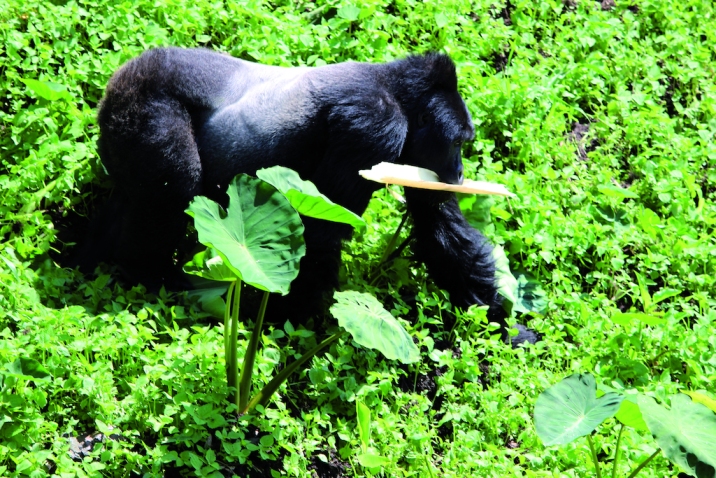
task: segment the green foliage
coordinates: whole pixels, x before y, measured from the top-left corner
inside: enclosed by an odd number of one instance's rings
[[[351,474],[364,475],[355,458],[361,451],[353,402],[362,402],[371,409],[371,447],[389,461],[382,471],[387,476],[587,476],[593,472],[585,439],[545,449],[530,422],[538,392],[567,375],[584,369],[619,393],[634,388],[665,398],[688,388],[713,399],[716,381],[716,297],[716,206],[716,92],[712,68],[716,58],[713,2],[650,0],[627,2],[569,1],[479,0],[332,2],[217,2],[210,0],[146,2],[4,0],[0,13],[0,375],[21,357],[37,361],[50,373],[51,380],[19,379],[0,393],[0,475],[162,475],[167,469],[208,476],[219,471],[246,477],[257,467],[288,476],[307,476],[317,464],[354,463]],[[193,297],[123,287],[106,266],[87,278],[57,267],[48,253],[62,248],[56,232],[100,199],[106,176],[96,154],[96,107],[112,71],[147,48],[167,45],[208,47],[272,65],[311,66],[346,60],[380,62],[418,51],[445,51],[457,61],[460,90],[476,123],[477,139],[465,148],[466,177],[503,183],[518,196],[510,200],[477,198],[460,201],[469,219],[504,249],[512,271],[528,270],[546,291],[547,306],[528,323],[545,335],[542,344],[513,351],[502,345],[480,311],[458,312],[406,253],[368,282],[402,216],[401,206],[381,190],[364,215],[368,226],[344,246],[341,289],[372,292],[393,316],[407,319],[423,359],[405,368],[342,337],[286,383],[263,413],[235,419],[226,401],[220,325]],[[252,386],[259,388],[323,339],[319,328],[281,322],[265,328]],[[649,432],[624,428],[618,470],[626,474],[655,451]],[[70,459],[68,439],[101,429],[100,423],[111,426],[123,439],[101,442],[82,462]],[[592,440],[600,456],[612,457],[618,421],[607,420]],[[661,453],[638,476],[674,477],[679,473]],[[244,351],[249,331],[242,322],[237,330],[239,351]],[[620,314],[645,314],[658,320],[651,323]]]
[[[574,374],[546,390],[538,398],[535,405],[535,428],[544,445],[565,444],[587,434],[597,478],[601,476],[598,457],[590,434],[605,420],[615,415],[624,425],[649,430],[660,447],[630,473],[629,478],[633,478],[653,460],[662,450],[666,457],[690,475],[699,478],[716,478],[716,444],[713,439],[716,434],[716,414],[706,406],[690,399],[684,394],[671,395],[671,410],[658,405],[651,397],[640,394],[635,399],[610,392],[595,399],[596,383],[592,374]],[[620,452],[619,448],[623,431],[621,426],[617,440],[611,476],[616,476]],[[702,394],[690,392],[700,400],[712,405],[713,400]]]

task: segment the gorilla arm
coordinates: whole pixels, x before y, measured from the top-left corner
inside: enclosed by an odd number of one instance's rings
[[[502,306],[502,299],[497,290],[495,274],[495,263],[492,255],[493,247],[485,237],[468,223],[461,211],[454,193],[430,191],[411,188],[406,188],[405,193],[409,211],[414,219],[413,232],[414,241],[413,246],[417,259],[423,262],[436,285],[450,293],[450,299],[453,305],[464,308],[477,304],[489,306],[487,319],[500,325],[503,339],[508,339],[506,324],[507,313]],[[532,343],[538,342],[539,337],[535,332],[517,323],[516,327],[518,334],[510,340],[513,346],[526,341]]]

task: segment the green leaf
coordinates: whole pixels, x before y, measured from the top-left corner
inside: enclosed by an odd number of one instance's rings
[[[13,362],[6,366],[9,372],[14,375],[26,377],[38,380],[42,380],[49,379],[51,376],[50,372],[39,362],[35,359],[23,356],[18,358]]]
[[[216,281],[233,282],[240,278],[232,268],[225,264],[222,258],[214,248],[208,248],[203,251],[199,252],[193,256],[192,260],[188,262],[184,265],[183,270],[187,273],[201,277],[209,280]]]
[[[435,15],[435,19],[437,27],[441,29],[442,28],[446,26],[449,22],[449,20],[447,16],[444,12],[437,12]]]
[[[611,320],[618,324],[625,326],[630,325],[632,321],[636,320],[641,322],[647,325],[654,326],[665,324],[666,320],[663,318],[657,317],[653,315],[642,313],[617,313],[611,316]]]
[[[547,295],[539,282],[528,273],[521,271],[515,271],[514,276],[517,282],[516,301],[514,308],[515,312],[527,313],[531,312],[543,314],[547,306]]]
[[[643,418],[637,402],[636,397],[627,395],[622,402],[617,413],[616,413],[615,418],[620,421],[623,425],[628,426],[641,431],[648,431],[648,428]]]
[[[694,402],[684,394],[671,395],[671,410],[659,405],[652,398],[644,395],[639,395],[638,402],[648,428],[666,457],[689,474],[698,478],[716,478],[716,415],[704,405]]]
[[[356,458],[361,466],[368,468],[376,468],[386,466],[392,462],[387,458],[376,454],[370,453],[362,453],[364,454],[357,455]]]
[[[356,401],[356,411],[360,440],[364,451],[367,450],[370,443],[370,410],[364,403]]]
[[[224,319],[225,308],[226,306],[223,296],[227,291],[230,284],[226,282],[206,281],[198,285],[194,284],[196,288],[186,292],[188,297],[198,297],[198,302],[204,312],[206,312],[219,319]]]
[[[496,245],[493,250],[492,256],[495,262],[495,269],[496,285],[499,293],[504,299],[503,306],[510,316],[514,311],[514,307],[517,302],[517,293],[518,285],[517,280],[511,272],[509,266],[509,262],[502,246]]]
[[[370,294],[353,291],[334,292],[335,304],[330,308],[330,312],[338,321],[352,336],[355,342],[365,347],[377,349],[388,359],[401,361],[403,363],[413,363],[420,359],[419,351],[411,337],[398,321]]]
[[[681,392],[689,396],[690,396],[693,402],[702,404],[711,410],[716,413],[716,400],[712,399],[707,395],[703,393],[694,391],[683,391]]]
[[[538,435],[546,446],[569,443],[579,437],[590,434],[595,428],[605,420],[615,415],[620,407],[623,397],[615,393],[607,393],[600,398],[596,398],[596,383],[594,377],[590,374],[573,374],[541,393],[536,402],[534,416],[535,427]]]
[[[66,86],[57,83],[40,81],[35,79],[20,79],[28,88],[31,91],[38,97],[51,101],[55,101],[61,99],[71,99],[71,95],[67,91]]]
[[[245,175],[238,175],[228,187],[229,205],[225,215],[217,203],[207,198],[199,196],[192,201],[187,211],[194,219],[200,242],[208,247],[214,248],[233,272],[245,282],[262,290],[287,294],[291,283],[298,273],[300,259],[305,255],[304,228],[299,216],[284,196],[268,183]]]
[[[285,195],[293,207],[302,215],[334,222],[345,223],[357,228],[365,227],[365,221],[359,216],[347,209],[333,202],[319,191],[312,182],[303,180],[294,170],[280,166],[275,166],[270,168],[262,169],[256,172],[256,176],[272,185]]]
[[[680,290],[668,288],[664,288],[666,289],[661,289],[655,293],[652,297],[652,303],[655,304],[659,302],[663,301],[672,297],[678,296],[683,292]]]
[[[360,13],[360,8],[354,5],[345,5],[347,6],[340,7],[337,11],[337,15],[341,18],[345,19],[349,21],[354,21],[358,20]]]
[[[627,198],[631,198],[635,199],[639,197],[636,193],[633,192],[628,189],[622,188],[615,185],[608,184],[606,185],[601,185],[597,186],[598,191],[606,196],[611,197],[622,199]]]
[[[547,305],[546,293],[539,282],[526,272],[520,271],[514,274],[510,271],[509,262],[503,248],[498,245],[494,247],[492,255],[495,264],[498,292],[504,299],[503,306],[510,315],[517,312],[522,313],[536,312],[535,313],[543,313]]]

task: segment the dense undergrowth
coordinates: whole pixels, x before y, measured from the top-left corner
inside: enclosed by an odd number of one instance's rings
[[[584,441],[546,449],[537,438],[531,416],[538,393],[572,372],[591,372],[600,384],[619,390],[638,389],[659,398],[685,389],[716,393],[716,241],[715,236],[716,134],[716,9],[709,0],[657,0],[433,1],[304,2],[136,1],[132,2],[4,0],[0,12],[0,475],[156,475],[323,476],[587,476],[595,473]],[[378,62],[428,50],[447,51],[458,64],[460,89],[476,122],[477,138],[465,150],[467,176],[504,183],[518,197],[511,200],[461,200],[466,213],[496,243],[504,245],[512,268],[526,270],[542,282],[550,300],[544,314],[531,317],[528,323],[545,337],[538,345],[511,350],[470,314],[453,313],[447,296],[430,283],[408,254],[374,282],[368,280],[401,216],[400,205],[386,192],[378,192],[365,214],[369,228],[344,246],[343,288],[373,292],[406,325],[421,347],[422,362],[401,367],[345,338],[292,379],[266,411],[238,418],[229,412],[223,366],[222,325],[185,294],[148,294],[142,287],[126,288],[109,266],[89,278],[59,266],[58,228],[81,229],[82,219],[106,193],[107,181],[96,153],[96,107],[110,75],[126,60],[155,45],[206,46],[243,58],[276,65],[314,65],[350,60]],[[297,324],[271,324],[264,337],[255,383],[265,383],[275,371],[327,335],[319,325],[305,329]],[[371,408],[371,448],[388,459],[382,468],[365,469],[354,460],[362,445],[356,423],[356,401]],[[654,441],[646,433],[625,432],[622,473],[654,452]],[[611,317],[631,310],[665,318],[661,325],[617,324]],[[615,434],[613,419],[593,437],[602,459],[610,461]],[[640,476],[677,476],[680,471],[659,456]],[[89,434],[95,445],[81,461],[75,448]],[[245,342],[251,324],[245,322],[239,338]]]

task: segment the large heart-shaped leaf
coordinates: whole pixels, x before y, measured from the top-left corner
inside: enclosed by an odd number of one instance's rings
[[[535,427],[538,435],[546,446],[568,443],[579,437],[590,434],[595,428],[605,420],[615,415],[620,407],[623,397],[615,393],[607,393],[600,398],[596,398],[596,383],[594,377],[589,374],[573,374],[541,393],[536,402],[534,415]]]
[[[319,191],[312,182],[303,180],[294,170],[280,166],[258,170],[256,174],[259,178],[271,184],[284,194],[294,208],[302,215],[334,222],[338,222],[348,224],[354,227],[364,227],[365,223],[362,218],[349,210],[333,202]]]
[[[671,396],[671,410],[659,405],[650,397],[643,395],[639,395],[638,400],[639,407],[649,429],[666,457],[692,476],[700,478],[716,478],[716,415],[704,405],[693,402],[687,395],[679,394]]]
[[[284,294],[288,293],[290,284],[298,274],[299,262],[305,253],[303,234],[304,228],[299,216],[284,196],[268,183],[245,175],[238,175],[228,187],[229,205],[225,215],[217,203],[205,197],[197,196],[186,210],[194,219],[200,243],[215,249],[233,272],[245,282],[260,289]]]
[[[411,363],[420,360],[419,351],[411,337],[398,321],[370,294],[353,291],[334,292],[335,304],[330,308],[330,312],[338,321],[352,336],[355,342],[363,346],[379,350],[385,357],[392,360],[396,359],[404,363]]]

